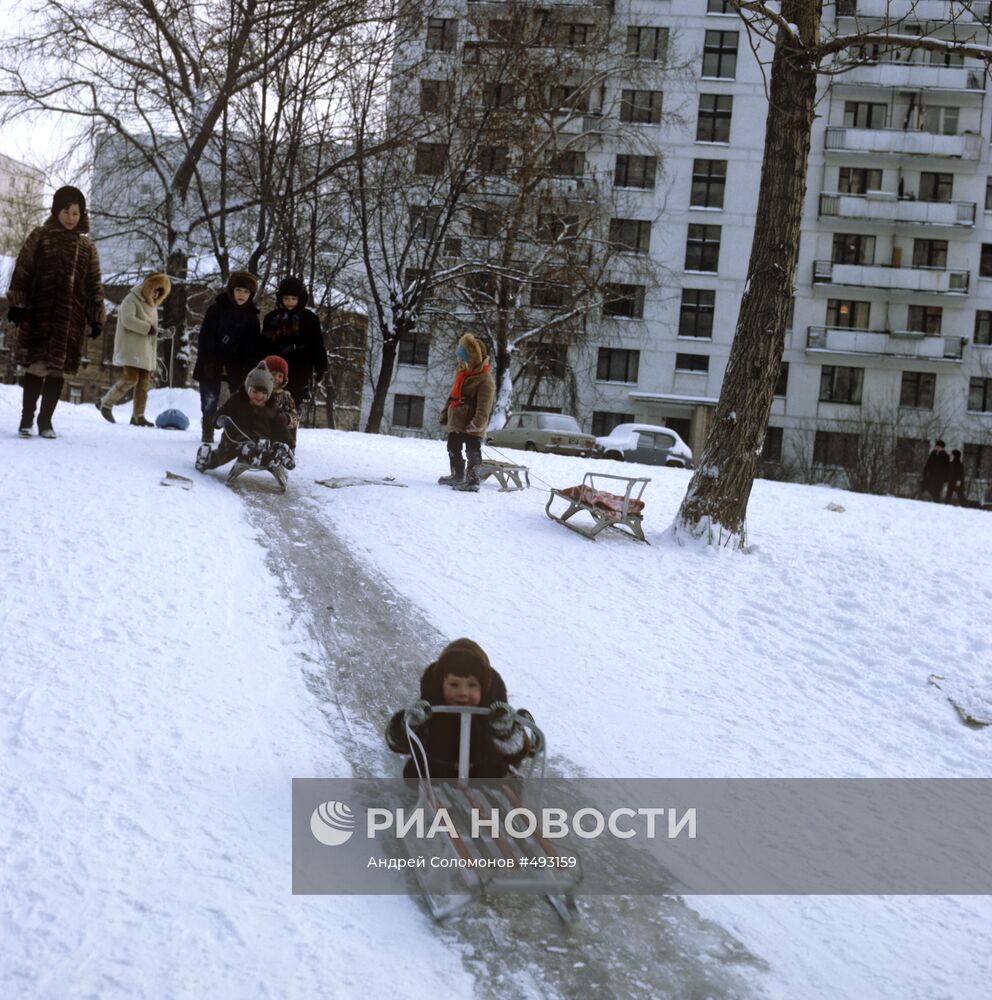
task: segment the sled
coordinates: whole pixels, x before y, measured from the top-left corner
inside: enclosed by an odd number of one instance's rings
[[[270,473],[275,479],[280,493],[285,493],[288,485],[288,479],[285,469],[280,465],[263,465],[243,460],[239,458],[235,462],[229,472],[225,482],[227,486],[233,486],[239,477],[248,471],[261,471]]]
[[[472,715],[488,715],[488,707],[432,706],[432,714],[459,714],[460,720],[458,779],[431,780],[426,749],[408,724],[404,723],[419,778],[417,808],[424,808],[428,826],[442,807],[455,825],[458,837],[443,833],[427,841],[408,837],[400,839],[403,847],[411,858],[422,857],[426,849],[436,851],[436,857],[465,862],[500,865],[505,867],[439,868],[431,866],[413,869],[432,917],[439,922],[483,897],[515,893],[542,894],[564,922],[571,923],[579,916],[574,893],[583,876],[578,856],[551,843],[537,831],[529,837],[505,836],[492,830],[473,838],[470,823],[471,811],[488,817],[495,808],[503,817],[512,809],[530,806],[539,816],[546,758],[546,744],[543,733],[528,715],[514,712],[514,720],[530,731],[538,748],[521,767],[527,773],[513,772],[505,778],[469,782],[471,726]],[[534,785],[533,794],[524,794],[524,785]],[[540,760],[539,778],[532,778]]]
[[[495,477],[499,483],[501,492],[517,491],[530,487],[529,468],[509,462],[484,459],[479,468],[480,483],[484,481],[491,476]]]
[[[648,543],[642,529],[644,503],[642,494],[650,478],[636,478],[586,472],[581,485],[569,487],[561,490],[552,488],[545,510],[548,517],[587,538],[594,539],[606,528],[624,529],[624,533],[635,539]],[[613,493],[600,488],[606,480],[626,484],[622,494]],[[570,518],[583,511],[591,516],[593,523],[584,525],[571,522]],[[551,509],[556,500],[564,500],[568,505],[560,514],[554,514]]]
[[[928,682],[944,693],[947,700],[955,710],[962,722],[970,728],[984,728],[992,725],[992,697],[988,693],[984,694],[973,687],[947,679],[941,675],[931,674],[928,678]]]

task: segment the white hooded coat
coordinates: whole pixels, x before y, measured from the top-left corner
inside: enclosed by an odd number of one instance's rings
[[[147,371],[154,371],[157,363],[158,307],[168,294],[169,282],[165,275],[152,275],[130,290],[119,307],[114,342],[113,365],[119,367],[129,366]]]

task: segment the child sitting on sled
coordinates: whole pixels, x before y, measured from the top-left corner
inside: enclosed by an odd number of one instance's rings
[[[508,704],[505,683],[480,646],[470,639],[460,638],[447,645],[436,661],[425,668],[420,681],[421,698],[411,708],[394,713],[387,727],[386,738],[391,751],[411,755],[404,768],[404,778],[418,777],[412,755],[415,751],[406,733],[406,721],[425,747],[431,777],[446,778],[457,777],[461,718],[459,714],[432,713],[431,705],[453,705],[490,708],[488,715],[472,715],[470,748],[470,778],[503,778],[531,752],[537,752]]]
[[[233,393],[220,409],[214,421],[216,426],[224,430],[219,446],[215,449],[204,442],[197,451],[195,466],[201,472],[220,467],[235,459],[247,466],[265,469],[271,472],[285,489],[285,470],[294,468],[295,464],[290,446],[288,429],[270,402],[274,386],[273,377],[263,363],[248,373],[243,386]]]

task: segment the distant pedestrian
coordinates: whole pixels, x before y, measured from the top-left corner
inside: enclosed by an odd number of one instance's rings
[[[945,444],[943,440],[937,440],[934,449],[927,458],[923,472],[922,491],[928,493],[931,499],[940,502],[945,484],[947,482],[950,463],[950,458],[945,449]]]
[[[954,448],[948,469],[947,489],[944,503],[951,503],[956,494],[959,503],[965,503],[964,474],[961,451]]]
[[[262,323],[262,356],[278,355],[287,362],[289,370],[287,389],[292,396],[297,410],[302,409],[302,405],[311,395],[314,381],[322,380],[327,370],[327,354],[318,316],[307,308],[308,293],[302,281],[289,276],[278,285],[275,309],[266,314]]]
[[[207,309],[200,328],[197,358],[192,377],[199,382],[202,419],[202,442],[212,443],[214,433],[214,417],[218,409],[222,381],[225,377],[232,393],[241,388],[249,371],[253,369],[262,356],[259,349],[259,310],[253,301],[258,287],[257,277],[246,271],[233,271],[230,276],[227,286]]]
[[[120,378],[96,405],[102,416],[111,423],[115,423],[113,408],[133,389],[133,408],[130,424],[142,427],[155,426],[145,416],[151,374],[156,370],[158,355],[158,332],[159,326],[158,307],[165,301],[171,289],[170,279],[164,273],[154,273],[133,287],[124,298],[118,310],[114,347],[113,364],[123,369]]]
[[[56,438],[51,420],[62,391],[65,375],[78,372],[85,334],[94,339],[101,335],[105,316],[103,290],[97,246],[88,238],[89,222],[84,195],[76,187],[66,186],[55,191],[49,218],[29,234],[19,253],[6,297],[9,304],[8,319],[19,327],[15,361],[26,369],[22,378],[23,396],[19,435],[30,438],[37,402],[41,399],[37,422],[40,437]]]

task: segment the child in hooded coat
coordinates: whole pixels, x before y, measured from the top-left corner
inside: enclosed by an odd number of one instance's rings
[[[447,450],[449,455],[450,475],[440,477],[438,482],[461,491],[478,492],[480,487],[481,446],[487,429],[495,392],[495,385],[482,342],[471,334],[465,334],[460,339],[456,348],[456,373],[449,397],[440,415],[440,423],[448,427]],[[464,446],[465,458],[461,455]]]
[[[327,370],[327,354],[318,316],[307,308],[308,294],[305,285],[299,280],[290,276],[281,282],[277,290],[275,309],[266,314],[262,323],[262,354],[281,356],[289,366],[288,390],[298,410],[309,395],[313,379],[322,380]]]
[[[469,778],[502,778],[531,751],[531,744],[522,726],[513,719],[504,682],[480,646],[470,639],[460,638],[447,645],[436,661],[425,668],[420,681],[421,699],[409,709],[396,712],[391,718],[386,731],[387,744],[394,752],[411,755],[404,768],[404,777],[416,778],[417,772],[412,756],[413,751],[404,726],[405,717],[426,749],[431,777],[457,777],[460,740],[460,716],[456,714],[431,714],[431,705],[460,705],[490,707],[489,716],[472,716]]]
[[[155,426],[144,417],[151,375],[157,366],[158,324],[158,309],[169,295],[171,284],[166,274],[154,273],[132,288],[124,298],[118,310],[114,346],[113,365],[122,368],[122,374],[109,391],[95,404],[103,417],[114,424],[113,407],[133,389],[132,425],[147,427]]]

